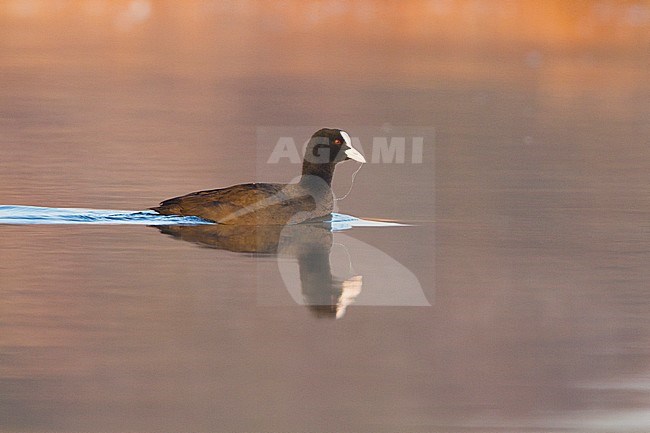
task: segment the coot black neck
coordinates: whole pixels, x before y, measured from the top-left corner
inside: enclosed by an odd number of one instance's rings
[[[331,186],[331,183],[335,167],[335,163],[332,162],[328,163],[315,163],[307,161],[303,161],[302,175],[301,182],[305,182],[309,177],[315,176],[320,178],[325,181],[328,186]]]

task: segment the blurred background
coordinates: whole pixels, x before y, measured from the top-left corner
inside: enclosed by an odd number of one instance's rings
[[[438,131],[438,152],[459,152],[464,140],[481,132],[484,150],[491,140],[537,149],[550,136],[562,130],[592,130],[593,138],[584,143],[552,141],[559,148],[594,145],[609,133],[619,143],[622,135],[647,132],[650,5],[643,1],[525,1],[441,0],[393,2],[389,1],[221,1],[189,0],[182,3],[160,0],[3,0],[0,4],[0,126],[3,155],[0,188],[4,203],[60,206],[117,207],[138,209],[155,204],[159,199],[210,185],[251,180],[255,166],[248,152],[228,150],[254,145],[256,127],[318,125],[343,127],[392,125],[433,127]],[[396,213],[381,207],[367,209],[374,216],[405,217],[398,187],[385,192],[396,200]],[[457,169],[471,171],[477,167],[465,165]],[[358,193],[365,192],[361,174]]]
[[[258,293],[288,297],[273,258],[258,259],[176,241],[146,227],[0,226],[0,431],[300,431],[645,432],[650,430],[650,140],[650,1],[635,0],[434,0],[422,1],[0,0],[0,204],[138,210],[187,192],[256,180],[288,181],[298,173],[257,165],[261,129],[318,125],[368,131],[371,127],[432,128],[436,135],[425,141],[422,164],[368,164],[359,173],[350,196],[339,204],[343,213],[414,223],[412,227],[352,229],[345,234],[383,251],[416,274],[431,307],[350,307],[339,321],[318,319],[303,306],[259,307]],[[345,193],[355,165],[337,167],[334,190]],[[392,269],[373,269],[378,279]]]

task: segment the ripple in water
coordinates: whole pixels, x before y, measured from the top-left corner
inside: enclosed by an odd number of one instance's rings
[[[29,206],[0,205],[0,224],[26,225],[35,224],[116,224],[139,225],[191,225],[212,224],[211,222],[195,217],[161,215],[151,210],[139,211],[93,209],[75,208],[57,208]],[[325,222],[332,224],[332,230],[345,230],[353,227],[366,226],[399,226],[404,224],[366,220],[343,214],[333,213],[331,219]]]
[[[151,210],[141,211],[111,210],[72,208],[57,208],[30,206],[19,206],[5,205],[0,207],[0,224],[120,224],[165,225],[188,224],[186,225],[209,224],[209,222],[197,217],[168,216],[158,214]]]

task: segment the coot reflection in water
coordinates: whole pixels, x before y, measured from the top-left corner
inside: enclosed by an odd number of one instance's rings
[[[267,226],[209,225],[185,226],[176,225],[155,226],[163,233],[178,239],[205,247],[258,256],[277,256],[281,275],[285,285],[296,302],[306,306],[318,317],[341,318],[350,304],[355,303],[363,288],[363,277],[355,268],[354,252],[362,248],[364,257],[371,260],[374,264],[391,262],[388,267],[372,267],[374,274],[382,274],[381,269],[387,269],[394,278],[374,278],[368,296],[361,300],[361,305],[429,305],[417,278],[405,267],[376,248],[344,235],[333,232],[331,223],[310,223],[284,226],[271,225]],[[346,269],[338,271],[331,261],[331,255],[342,253]],[[332,251],[335,234],[337,238],[337,245],[344,248]],[[287,259],[298,266],[297,273],[295,266],[287,265]],[[377,281],[387,282],[378,287]],[[395,284],[395,278],[400,282]]]

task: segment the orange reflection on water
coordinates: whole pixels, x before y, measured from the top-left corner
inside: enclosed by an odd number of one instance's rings
[[[309,38],[368,38],[365,42],[372,43],[379,39],[441,43],[447,42],[468,43],[480,41],[514,44],[532,44],[568,48],[591,46],[628,47],[635,45],[641,50],[650,36],[650,1],[600,1],[522,0],[439,0],[395,2],[368,1],[344,2],[333,0],[275,2],[271,1],[224,2],[219,0],[189,0],[182,3],[145,0],[74,0],[66,1],[36,0],[7,0],[0,5],[0,21],[39,25],[29,30],[35,34],[48,33],[64,23],[77,23],[79,27],[66,29],[73,34],[95,26],[120,32],[135,32],[162,20],[171,26],[169,31],[184,39],[201,39],[201,34],[195,31],[210,22],[215,32],[230,28],[233,24],[251,27],[262,26],[267,30],[280,35],[300,34]]]

